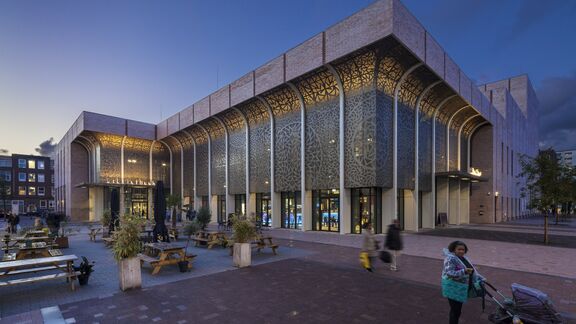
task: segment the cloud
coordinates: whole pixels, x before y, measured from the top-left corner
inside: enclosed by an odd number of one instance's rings
[[[540,103],[540,147],[552,147],[557,150],[576,150],[576,72],[568,76],[546,78],[541,82],[541,86],[537,89],[537,93]]]
[[[556,12],[568,10],[569,11],[574,11],[576,7],[574,3],[570,1],[553,1],[531,0],[524,0],[519,2],[520,5],[508,34],[507,40],[513,40],[525,33],[529,29],[543,20],[548,16]]]
[[[9,150],[5,149],[0,149],[0,154],[8,154],[9,152]]]
[[[39,147],[34,150],[39,153],[42,156],[48,156],[53,152],[54,152],[56,145],[56,143],[53,143],[53,139],[51,136],[51,138],[39,144]]]

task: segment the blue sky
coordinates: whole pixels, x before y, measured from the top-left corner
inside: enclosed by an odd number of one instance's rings
[[[0,148],[13,153],[34,153],[35,148],[52,137],[58,142],[83,109],[153,123],[173,114],[373,2],[366,0],[300,0],[282,1],[248,0],[173,1],[129,0],[116,1],[32,0],[0,0]],[[435,1],[407,0],[403,2],[469,76],[479,84],[525,73],[529,74],[542,102],[541,127],[542,143],[563,149],[576,146],[576,18],[576,2],[568,0],[543,1],[529,0],[441,0]]]

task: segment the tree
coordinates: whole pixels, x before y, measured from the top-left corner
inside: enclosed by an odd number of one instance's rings
[[[0,207],[6,214],[7,210],[6,203],[9,198],[11,194],[10,185],[10,183],[6,181],[3,177],[0,177],[0,199],[2,202],[2,206]]]
[[[539,150],[537,157],[532,158],[525,155],[520,157],[520,163],[523,171],[518,176],[525,179],[525,185],[521,190],[522,197],[527,197],[529,200],[529,208],[537,210],[545,216],[552,215],[558,223],[558,205],[572,205],[575,198],[576,186],[574,170],[560,164],[557,158],[556,153],[553,149]],[[547,219],[546,217],[545,232],[545,243],[548,243]]]
[[[166,204],[170,210],[171,211],[172,227],[172,228],[176,228],[176,221],[177,223],[176,216],[177,210],[181,203],[181,199],[179,195],[175,194],[168,194],[166,197]]]

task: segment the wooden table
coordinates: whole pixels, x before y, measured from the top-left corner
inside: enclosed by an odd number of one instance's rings
[[[46,236],[46,232],[45,232],[41,230],[32,230],[25,233],[24,237],[28,238],[31,237],[41,237]]]
[[[278,254],[277,253],[276,250],[279,246],[273,243],[272,241],[272,237],[268,236],[260,236],[252,243],[256,244],[257,252],[265,248],[271,248],[274,255]]]
[[[152,275],[156,275],[161,270],[162,266],[176,264],[181,261],[190,261],[195,257],[195,255],[186,255],[185,247],[181,244],[160,242],[158,243],[148,243],[144,244],[144,252],[138,255],[142,262],[148,262],[153,267],[152,271]],[[189,262],[188,268],[192,268],[192,263]]]
[[[71,290],[75,290],[74,283],[75,279],[79,273],[74,271],[73,262],[78,258],[74,255],[62,255],[64,256],[49,257],[23,260],[3,262],[0,263],[0,287],[4,287],[24,283],[30,283],[52,279],[65,278],[70,284]],[[51,271],[54,270],[60,270],[61,272],[53,274],[15,279],[9,279],[9,276],[46,271]]]
[[[227,241],[224,232],[216,231],[200,231],[191,239],[195,242],[195,246],[199,246],[201,244],[206,244],[209,250],[215,245],[220,245],[224,246],[224,243]]]

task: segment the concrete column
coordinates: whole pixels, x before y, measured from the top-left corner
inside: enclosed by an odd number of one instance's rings
[[[351,233],[351,190],[345,188],[345,109],[344,90],[342,82],[338,73],[330,64],[325,65],[332,74],[337,82],[339,90],[339,195],[340,227],[340,233],[342,234]]]
[[[270,120],[270,144],[270,167],[271,165],[270,174],[270,183],[271,209],[272,214],[271,227],[274,228],[281,228],[281,201],[280,194],[276,193],[275,184],[275,162],[274,158],[275,146],[275,124],[274,115],[272,110],[268,102],[258,95],[257,97],[263,104],[267,109],[269,114]]]
[[[93,222],[96,221],[100,221],[104,211],[103,200],[103,187],[89,187],[89,221]]]
[[[460,225],[460,215],[459,217],[460,211],[460,181],[456,179],[449,178],[449,199],[448,222],[449,224],[453,224]]]
[[[422,221],[421,228],[434,228],[435,223],[434,208],[433,192],[435,191],[434,187],[431,192],[423,192],[422,197]]]
[[[436,178],[436,125],[437,116],[443,105],[451,99],[458,95],[452,95],[447,97],[441,102],[438,105],[435,109],[432,120],[432,176],[432,195],[431,199],[433,216],[431,228],[435,228],[436,219],[439,212],[441,212],[437,208],[437,201]]]
[[[392,221],[396,218],[393,213],[393,202],[396,198],[396,196],[393,192],[394,189],[382,190],[382,232],[382,233],[386,233],[388,225],[392,223]]]
[[[256,210],[256,194],[254,193],[250,193],[247,197],[247,216],[250,217],[255,216]]]
[[[398,219],[397,193],[398,195],[398,175],[397,171],[398,167],[398,104],[398,97],[401,86],[407,76],[411,73],[423,64],[421,62],[414,65],[407,70],[401,77],[396,85],[394,90],[393,107],[393,186],[392,190],[393,198],[391,207],[386,209],[387,212],[392,212],[393,219]]]
[[[459,220],[459,224],[470,224],[470,182],[466,181],[460,181],[460,205]]]
[[[448,182],[448,178],[441,178],[437,180],[436,203],[436,212],[437,214],[441,213],[445,213],[448,214],[449,212],[449,208],[448,199],[449,195],[448,190],[449,190],[448,186],[449,180]]]
[[[294,92],[298,98],[300,103],[301,115],[301,147],[300,145],[301,153],[301,192],[302,214],[302,224],[303,222],[302,231],[308,231],[312,229],[312,192],[306,192],[305,154],[305,145],[306,141],[305,132],[306,125],[305,116],[305,102],[302,95],[298,89],[295,85],[291,83],[287,83],[288,85]]]
[[[121,144],[121,149],[120,153],[121,157],[121,182],[123,185],[124,181],[124,172],[125,168],[124,153],[124,148],[126,136],[123,136]]]
[[[124,185],[121,185],[119,189],[119,212],[120,216],[124,215],[126,213],[125,198],[125,189]]]
[[[216,195],[210,195],[209,198],[209,206],[211,214],[211,224],[217,224],[218,220],[217,218],[218,214],[218,196]]]
[[[403,190],[404,198],[404,229],[410,231],[417,231],[417,204],[417,195],[414,191],[410,190]]]
[[[153,190],[154,189],[150,188],[148,190],[148,208],[147,219],[154,219],[154,207],[153,209],[154,199]]]

